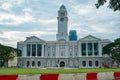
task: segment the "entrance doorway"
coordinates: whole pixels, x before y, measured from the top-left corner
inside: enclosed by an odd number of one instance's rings
[[[65,62],[63,61],[60,62],[60,67],[65,67]]]

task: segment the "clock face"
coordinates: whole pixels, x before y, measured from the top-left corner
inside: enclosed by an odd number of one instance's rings
[[[64,18],[61,18],[60,21],[64,21]]]

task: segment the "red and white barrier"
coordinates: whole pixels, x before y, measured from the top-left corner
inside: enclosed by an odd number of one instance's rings
[[[103,72],[105,73],[101,72],[99,73],[82,73],[68,74],[44,74],[30,75],[0,75],[0,80],[120,80],[120,72]]]
[[[58,80],[86,80],[86,73],[80,73],[82,74],[78,73],[76,74],[59,74]]]
[[[40,80],[40,76],[42,75],[37,74],[39,75],[18,75],[18,76],[17,80]]]
[[[19,75],[0,75],[0,80],[17,80],[18,76]]]

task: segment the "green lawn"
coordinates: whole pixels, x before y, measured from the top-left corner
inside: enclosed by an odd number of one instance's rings
[[[56,73],[61,73],[59,74],[64,73],[79,73],[94,72],[113,72],[120,71],[120,68],[104,68],[106,69],[102,68],[84,68],[70,69],[47,69],[33,68],[0,68],[0,75],[7,74],[42,74],[51,73],[49,74]]]

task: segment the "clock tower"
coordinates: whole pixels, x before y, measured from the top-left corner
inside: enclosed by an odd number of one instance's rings
[[[58,11],[58,18],[57,16],[58,23],[58,27],[57,36],[57,40],[60,41],[62,40],[67,41],[68,39],[68,20],[66,7],[63,5],[62,4]]]

